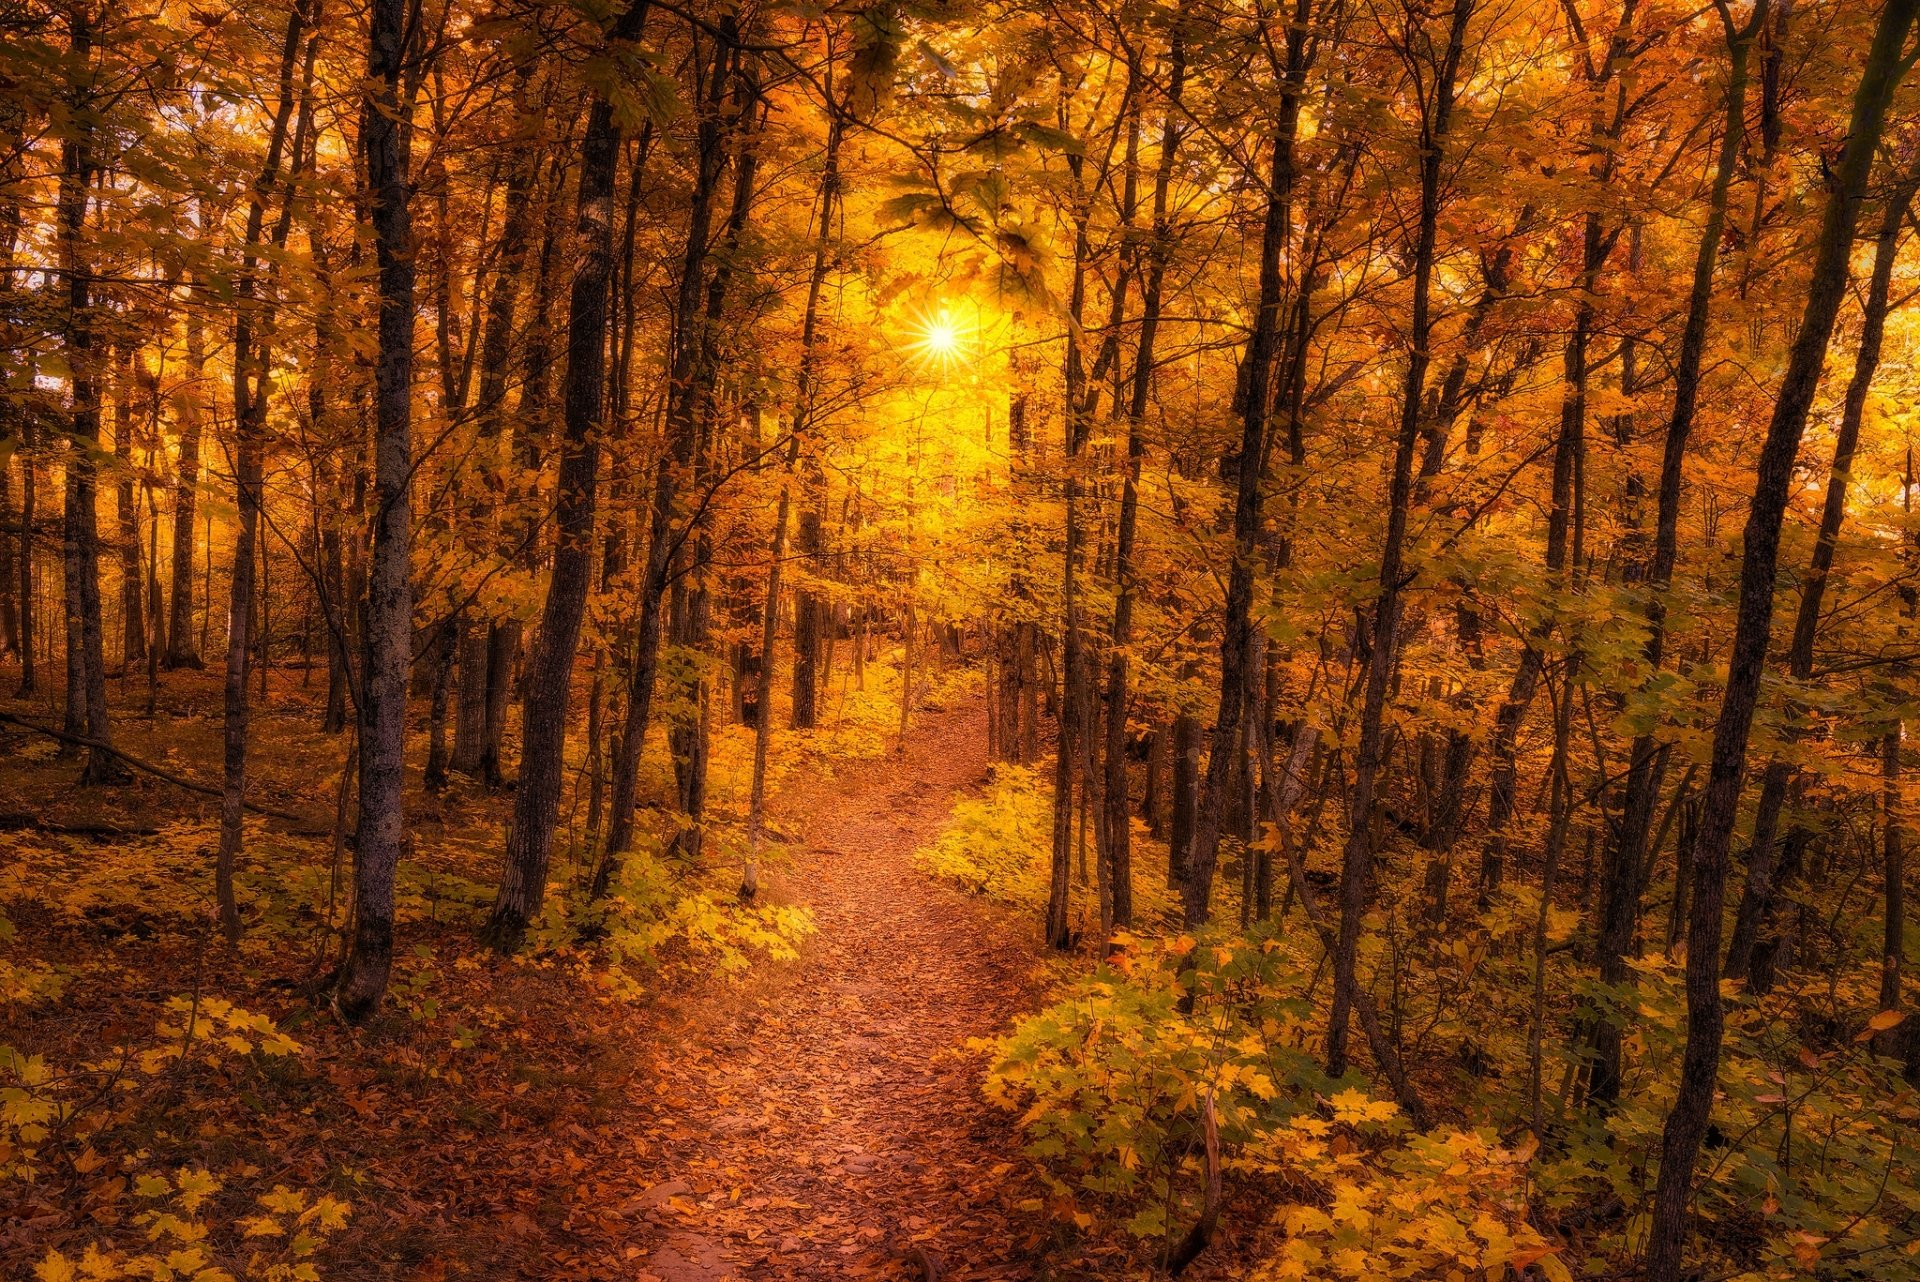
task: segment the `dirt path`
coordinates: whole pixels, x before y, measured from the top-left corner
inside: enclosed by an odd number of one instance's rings
[[[657,1146],[641,1160],[658,1180],[631,1204],[641,1276],[668,1282],[923,1276],[916,1249],[928,1252],[945,1280],[1031,1277],[1033,1224],[1010,1207],[1022,1195],[1012,1161],[1018,1145],[1007,1119],[980,1098],[978,1056],[963,1051],[968,1038],[994,1033],[1022,1009],[1032,990],[1035,942],[1005,915],[931,881],[913,868],[912,852],[938,832],[958,794],[978,784],[985,772],[983,707],[972,701],[958,709],[925,715],[900,757],[841,766],[834,778],[800,781],[775,802],[776,821],[805,844],[776,882],[776,893],[814,908],[818,929],[797,961],[730,995],[698,994],[660,1028],[652,1072],[635,1077],[633,1130]]]

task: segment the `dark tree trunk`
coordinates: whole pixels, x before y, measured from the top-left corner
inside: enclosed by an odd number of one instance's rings
[[[1768,0],[1759,0],[1744,28],[1727,27],[1728,65],[1724,117],[1705,223],[1697,246],[1675,374],[1675,397],[1666,427],[1656,505],[1654,548],[1646,573],[1648,636],[1643,651],[1650,677],[1662,669],[1665,646],[1665,600],[1677,560],[1679,515],[1684,463],[1698,395],[1716,269],[1732,183],[1742,146],[1751,44],[1766,20]],[[1601,878],[1596,957],[1601,983],[1615,987],[1629,980],[1628,960],[1639,919],[1652,822],[1668,759],[1668,748],[1650,732],[1637,735],[1629,747],[1627,780],[1622,795],[1620,819],[1609,834]],[[1617,1101],[1622,1076],[1623,1029],[1620,1023],[1603,1015],[1594,1021],[1593,1059],[1589,1069],[1588,1096],[1605,1106]]]
[[[122,668],[125,673],[145,658],[146,637],[141,559],[141,541],[133,446],[135,408],[133,404],[135,361],[128,359],[116,373],[114,442],[116,481],[115,491],[117,535],[116,550],[120,567],[120,600],[122,620]]]
[[[513,947],[542,907],[563,778],[563,756],[572,671],[590,579],[599,445],[596,432],[604,399],[609,284],[613,273],[613,199],[621,136],[612,101],[596,93],[582,145],[576,222],[581,258],[571,291],[560,467],[555,502],[556,541],[551,580],[525,682],[521,763],[501,882],[486,933],[497,948]],[[638,38],[647,14],[645,0],[638,0],[613,22],[608,43],[626,43]]]
[[[1863,66],[1844,150],[1825,209],[1807,287],[1807,301],[1757,465],[1756,484],[1744,535],[1736,626],[1692,858],[1694,880],[1686,964],[1687,1036],[1677,1097],[1664,1127],[1660,1168],[1648,1238],[1647,1282],[1677,1282],[1682,1277],[1695,1163],[1710,1120],[1724,1029],[1721,993],[1721,938],[1729,848],[1746,764],[1746,752],[1769,641],[1781,526],[1795,459],[1847,283],[1851,245],[1889,105],[1905,70],[1901,52],[1920,0],[1887,0]]]
[[[493,623],[487,633],[485,718],[478,775],[489,789],[498,789],[506,783],[506,777],[502,749],[514,686],[513,675],[521,654],[524,626],[518,618],[509,618]]]
[[[541,119],[532,107],[529,92],[531,63],[517,67],[515,103],[523,123],[523,134],[509,164],[505,196],[505,216],[498,248],[498,264],[488,296],[478,353],[479,379],[472,409],[477,433],[497,450],[504,426],[504,409],[511,366],[514,321],[530,251],[537,203],[534,197],[540,162]],[[520,626],[518,620],[495,620],[467,632],[459,656],[460,686],[451,769],[480,779],[491,788],[503,782],[499,754],[509,700],[508,673],[518,653]],[[507,526],[501,533],[510,546],[527,542],[524,534]],[[517,560],[526,561],[529,548],[519,547]]]
[[[457,613],[442,625],[427,658],[431,666],[431,684],[429,714],[429,749],[424,771],[423,784],[427,791],[435,793],[445,790],[448,782],[450,752],[447,737],[448,710],[452,680],[458,656],[465,647],[469,628],[463,618]]]
[[[745,231],[756,194],[758,121],[762,118],[753,61],[742,56],[731,20],[723,25],[726,47],[732,54],[734,97],[735,179],[723,235],[717,247],[700,317],[690,407],[699,419],[691,475],[698,493],[709,495],[719,483],[712,466],[722,414],[716,387],[725,345],[724,318]],[[693,713],[670,734],[683,820],[674,848],[685,858],[696,858],[703,849],[705,810],[711,754],[711,685],[705,663],[690,664],[683,702]],[[675,642],[689,658],[704,655],[710,643],[712,602],[711,580],[712,532],[706,516],[696,514],[686,572],[676,578]]]
[[[479,777],[485,740],[488,684],[489,627],[463,624],[460,630],[455,659],[458,667],[459,681],[453,745],[449,764],[451,770],[470,776]]]
[[[32,646],[28,628],[23,626],[23,612],[30,611],[25,564],[30,557],[29,518],[13,509],[9,464],[0,464],[0,651],[26,656]],[[18,188],[20,161],[0,162],[0,264],[0,311],[11,316],[13,305],[15,258],[23,225]],[[27,456],[29,418],[9,402],[0,401],[0,437],[18,436],[16,452],[20,457],[23,488],[30,486],[30,463]],[[6,127],[0,134],[0,146],[18,156],[23,113],[17,108],[4,108]]]
[[[1297,0],[1286,34],[1286,63],[1272,148],[1269,192],[1260,253],[1258,304],[1235,409],[1242,428],[1235,472],[1234,553],[1228,576],[1221,650],[1220,694],[1204,781],[1200,794],[1182,881],[1183,918],[1190,930],[1208,921],[1224,809],[1233,776],[1242,713],[1249,700],[1248,678],[1256,549],[1261,531],[1261,486],[1275,371],[1280,353],[1285,283],[1281,267],[1293,221],[1295,151],[1306,77],[1317,44],[1309,28],[1311,0]]]
[[[186,385],[176,399],[178,454],[174,482],[172,564],[165,664],[169,669],[199,668],[203,665],[196,637],[194,613],[195,541],[204,399],[200,390],[205,376],[205,340],[197,290],[190,281],[184,322],[186,331]]]
[[[1384,760],[1384,721],[1400,619],[1407,528],[1432,329],[1430,299],[1442,189],[1443,153],[1451,124],[1457,81],[1474,0],[1454,0],[1446,43],[1433,71],[1432,104],[1420,122],[1420,204],[1412,256],[1413,284],[1408,340],[1409,353],[1388,498],[1387,526],[1378,577],[1379,591],[1373,609],[1371,651],[1355,753],[1355,767],[1340,885],[1340,915],[1333,959],[1334,986],[1327,1044],[1328,1074],[1338,1077],[1346,1073],[1348,1026],[1358,987],[1358,945],[1372,864],[1375,791]],[[1425,1113],[1407,1085],[1392,1045],[1375,1040],[1371,1047],[1380,1070],[1393,1082],[1396,1095],[1419,1125]]]
[[[66,729],[104,746],[111,741],[104,663],[98,557],[95,453],[100,438],[91,269],[86,254],[87,193],[95,172],[90,107],[82,88],[70,134],[62,146],[57,235],[67,303],[65,346],[71,386],[71,447],[67,455],[63,552],[65,605],[68,643]],[[125,766],[105,747],[88,748],[81,784],[121,783],[131,778]],[[92,56],[92,33],[84,7],[70,12],[70,53],[76,65],[87,66]]]
[[[1170,768],[1172,773],[1167,881],[1169,888],[1183,888],[1187,874],[1187,859],[1197,821],[1202,739],[1198,718],[1183,710],[1175,716],[1171,728],[1172,742]]]
[[[1901,232],[1920,181],[1907,177],[1888,193],[1877,233],[1868,292],[1862,308],[1862,328],[1838,430],[1814,549],[1805,575],[1787,657],[1788,673],[1800,683],[1812,677],[1824,598],[1845,513],[1854,460],[1867,399],[1878,368],[1891,301],[1891,286]],[[1778,835],[1782,810],[1795,788],[1792,764],[1776,759],[1768,764],[1757,808],[1744,883],[1727,949],[1724,978],[1749,981],[1764,924],[1775,913],[1785,862],[1780,856],[1783,849],[1804,845],[1809,835],[1797,820],[1791,820],[1784,841]]]
[[[244,844],[244,816],[250,710],[247,683],[257,601],[255,577],[261,558],[259,531],[263,499],[264,443],[270,360],[271,300],[261,298],[259,275],[267,205],[279,180],[295,105],[295,74],[306,17],[304,4],[289,13],[279,71],[278,100],[263,167],[252,185],[238,282],[232,363],[236,528],[230,586],[228,650],[224,678],[223,764],[221,836],[216,865],[216,894],[222,926],[230,943],[239,939],[241,926],[233,875]],[[290,221],[292,194],[289,188],[273,240],[276,247],[284,245]],[[301,136],[292,143],[296,163],[305,139]],[[309,120],[304,110],[300,121],[303,136]],[[311,45],[306,74],[312,75]]]
[[[761,623],[755,685],[755,740],[749,796],[748,831],[749,850],[740,889],[741,899],[752,900],[758,893],[758,857],[763,834],[766,777],[772,725],[772,687],[783,565],[786,553],[792,490],[804,435],[812,426],[821,298],[832,262],[837,202],[840,189],[840,148],[845,128],[846,106],[829,103],[830,115],[821,179],[817,229],[803,314],[791,433],[776,511]],[[795,708],[800,704],[799,662],[795,663]],[[800,625],[796,622],[796,649],[799,643]],[[832,93],[831,77],[825,87]]]
[[[20,649],[19,616],[16,601],[18,578],[16,564],[17,546],[14,535],[19,518],[14,508],[12,493],[11,460],[0,466],[0,654],[17,654]],[[6,430],[4,423],[0,423],[0,430]]]
[[[1152,388],[1155,352],[1166,270],[1171,248],[1168,196],[1180,135],[1178,123],[1183,94],[1186,60],[1183,32],[1176,26],[1171,37],[1167,81],[1168,107],[1162,125],[1152,199],[1152,235],[1142,287],[1142,307],[1127,409],[1127,439],[1115,549],[1116,596],[1111,628],[1106,700],[1104,797],[1113,925],[1130,927],[1132,918],[1131,814],[1126,766],[1126,738],[1129,704],[1129,658],[1136,573],[1134,553],[1138,516],[1138,488],[1145,447],[1143,428]],[[1127,223],[1133,221],[1139,124],[1137,113],[1129,129],[1123,208]]]
[[[713,209],[726,155],[721,109],[726,73],[725,49],[714,47],[698,131],[696,166],[679,287],[675,302],[675,343],[670,370],[666,423],[668,448],[657,467],[649,507],[648,549],[630,662],[625,719],[615,746],[609,804],[606,860],[610,874],[617,871],[615,860],[631,846],[639,761],[651,716],[670,571],[682,533],[676,534],[673,521],[681,486],[690,476],[698,449],[701,286],[710,249]]]
[[[407,693],[412,640],[410,560],[412,454],[411,399],[415,313],[415,264],[411,214],[411,104],[405,69],[411,51],[406,0],[371,0],[369,56],[361,128],[377,266],[379,317],[375,375],[374,490],[376,505],[364,611],[359,717],[360,809],[354,858],[354,933],[335,993],[335,1006],[350,1020],[365,1019],[377,1009],[387,986],[393,954],[395,873],[405,845],[404,780]]]
[[[793,677],[790,724],[793,729],[813,728],[817,721],[820,681],[819,672],[825,603],[812,591],[801,589],[794,593]],[[819,510],[825,479],[814,475],[809,467],[804,492],[805,506],[799,518],[796,542],[797,550],[810,566],[817,562],[823,546],[822,518]]]
[[[1881,844],[1883,883],[1882,967],[1878,1002],[1881,1011],[1901,1012],[1903,1005],[1902,985],[1904,961],[1904,829],[1900,816],[1902,725],[1897,721],[1882,738]],[[1902,1034],[1897,1027],[1883,1030],[1876,1039],[1876,1051],[1891,1058],[1899,1053]]]
[[[23,698],[37,694],[36,665],[36,621],[33,555],[33,530],[37,514],[37,462],[33,424],[23,421],[21,447],[18,452],[21,470],[21,505],[17,549],[18,596],[21,679],[17,694]]]

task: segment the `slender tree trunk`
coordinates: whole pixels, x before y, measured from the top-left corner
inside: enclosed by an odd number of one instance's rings
[[[1647,1282],[1677,1282],[1682,1277],[1695,1163],[1712,1112],[1724,1027],[1721,993],[1721,936],[1729,848],[1746,762],[1746,752],[1769,640],[1781,524],[1791,484],[1792,469],[1846,287],[1851,246],[1889,104],[1905,70],[1902,51],[1920,0],[1887,0],[1863,66],[1844,150],[1825,209],[1807,287],[1807,301],[1757,465],[1757,479],[1744,536],[1735,632],[1692,859],[1694,882],[1686,965],[1687,1035],[1678,1092],[1663,1131],[1662,1155],[1648,1239]]]
[[[239,939],[241,924],[234,884],[236,866],[244,844],[244,816],[250,711],[247,683],[256,603],[255,577],[260,557],[259,530],[263,500],[265,423],[270,373],[270,302],[261,297],[259,274],[266,210],[279,177],[295,106],[295,73],[306,23],[305,4],[289,13],[280,66],[277,104],[264,163],[251,188],[237,295],[232,370],[236,512],[236,527],[230,584],[228,649],[224,685],[221,835],[216,864],[216,893],[222,927],[230,943]],[[283,244],[289,220],[283,215],[276,228],[275,244]],[[300,156],[304,138],[294,140],[293,155]],[[285,195],[285,214],[291,214],[291,187]]]
[[[432,666],[429,721],[429,750],[422,784],[430,794],[443,791],[448,783],[450,750],[447,740],[448,704],[457,657],[465,647],[470,627],[458,612],[443,623],[427,657]]]
[[[1901,1012],[1904,957],[1904,828],[1900,814],[1902,724],[1897,721],[1882,738],[1881,838],[1883,870],[1883,906],[1882,963],[1878,1005],[1882,1011]],[[1888,1057],[1898,1053],[1900,1038],[1895,1029],[1884,1030],[1876,1040],[1876,1051]]]
[[[609,286],[613,270],[613,198],[622,135],[611,100],[596,93],[582,145],[576,222],[581,258],[571,291],[560,469],[555,504],[556,541],[551,580],[525,683],[522,759],[501,881],[486,933],[497,948],[514,947],[542,907],[562,784],[564,744],[572,671],[590,579],[599,445],[595,435],[604,402]],[[638,38],[647,14],[645,0],[637,0],[613,22],[608,43],[626,43]]]
[[[395,873],[405,845],[404,780],[407,696],[412,637],[410,562],[412,454],[411,405],[415,314],[415,254],[410,203],[412,97],[406,72],[411,42],[407,0],[371,0],[369,53],[361,125],[377,270],[379,317],[374,386],[374,521],[365,602],[359,717],[360,808],[354,859],[354,931],[335,994],[335,1006],[350,1020],[365,1019],[377,1009],[387,987],[393,955]]]
[[[1662,670],[1665,646],[1665,594],[1671,583],[1678,553],[1678,527],[1684,462],[1699,391],[1717,261],[1743,137],[1750,56],[1754,37],[1765,22],[1769,0],[1759,0],[1746,27],[1728,30],[1728,73],[1723,124],[1706,218],[1697,247],[1686,316],[1675,371],[1675,396],[1666,429],[1656,504],[1654,547],[1646,578],[1648,637],[1643,651],[1650,675]],[[1597,964],[1602,984],[1619,986],[1629,978],[1627,962],[1637,920],[1640,884],[1654,812],[1669,753],[1651,732],[1637,735],[1629,748],[1628,769],[1619,822],[1610,838],[1602,881]],[[1596,1020],[1594,1055],[1588,1086],[1589,1096],[1606,1105],[1618,1099],[1622,1075],[1623,1029],[1618,1022],[1604,1017]]]
[[[201,443],[205,402],[201,390],[205,374],[205,343],[201,293],[190,279],[185,310],[186,350],[185,385],[175,399],[178,443],[174,489],[170,592],[165,667],[200,669],[202,661],[196,638],[194,613],[195,541]]]
[[[139,368],[138,359],[130,354],[116,372],[114,442],[116,479],[115,496],[122,624],[122,669],[125,674],[144,658],[146,637],[141,560],[141,543],[133,445],[135,371]]]
[[[37,514],[37,466],[34,431],[31,422],[23,422],[21,447],[18,452],[21,472],[21,502],[17,549],[19,632],[19,651],[21,663],[21,679],[17,692],[19,697],[27,698],[37,693],[36,666],[36,619],[33,556],[33,532]]]
[[[1853,480],[1852,469],[1867,400],[1878,369],[1891,302],[1891,286],[1901,236],[1920,178],[1901,179],[1887,196],[1875,240],[1875,251],[1855,362],[1845,396],[1815,544],[1804,579],[1787,657],[1788,673],[1799,683],[1811,679],[1825,595]],[[1779,820],[1794,785],[1794,769],[1789,761],[1775,759],[1768,764],[1756,813],[1746,875],[1728,944],[1724,975],[1727,979],[1752,980],[1757,943],[1778,898],[1777,872],[1782,870],[1781,850],[1803,846],[1809,835],[1796,820],[1782,839]]]
[[[30,557],[30,518],[13,510],[9,463],[0,464],[0,652],[10,652],[25,658],[31,651],[30,630],[23,621],[30,612],[30,583],[21,576],[31,573],[23,567]],[[11,315],[15,285],[15,259],[23,224],[19,193],[22,111],[15,107],[4,109],[6,128],[0,134],[0,145],[20,158],[0,164],[0,309]],[[23,489],[31,485],[27,450],[30,427],[28,417],[9,403],[0,401],[0,436],[17,437],[17,453],[20,458]]]
[[[497,451],[504,432],[504,410],[511,367],[514,320],[532,243],[543,119],[533,106],[530,90],[531,61],[516,66],[514,100],[522,131],[508,163],[504,219],[498,247],[498,263],[487,299],[478,352],[479,379],[472,407],[477,433]],[[520,626],[517,620],[498,619],[470,629],[460,652],[460,687],[451,768],[496,787],[503,781],[498,754],[508,707],[507,673],[517,655]],[[525,540],[508,525],[500,533],[509,546]]]
[[[766,779],[772,724],[772,690],[783,563],[786,553],[791,494],[804,432],[812,426],[814,382],[821,298],[831,264],[837,199],[840,187],[839,154],[844,131],[845,107],[833,107],[832,103],[821,178],[818,225],[802,321],[800,358],[796,378],[795,407],[776,513],[762,617],[756,688],[757,709],[748,821],[748,853],[739,894],[749,902],[757,895],[759,850],[763,838]],[[830,99],[834,91],[832,60],[826,64],[824,88]],[[799,663],[795,663],[795,703],[800,693]],[[796,648],[799,643],[800,625],[796,622]]]
[[[615,748],[610,791],[606,856],[609,866],[631,846],[638,768],[651,716],[670,573],[679,536],[673,526],[682,481],[690,478],[698,445],[699,407],[700,298],[712,233],[713,207],[726,156],[720,112],[725,78],[725,51],[716,47],[712,54],[697,140],[696,168],[679,287],[675,302],[675,343],[670,370],[666,421],[668,446],[656,469],[649,509],[648,552],[641,587],[628,682],[626,715]]]
[[[1080,738],[1088,728],[1081,724],[1086,705],[1081,697],[1082,668],[1085,661],[1079,584],[1083,544],[1082,513],[1083,486],[1078,461],[1089,432],[1091,414],[1082,338],[1089,242],[1085,216],[1077,219],[1064,369],[1065,431],[1065,510],[1062,573],[1062,643],[1056,741],[1049,896],[1045,921],[1045,940],[1050,947],[1062,950],[1072,947],[1071,910],[1075,789]],[[1082,182],[1083,157],[1068,158],[1076,183]],[[905,718],[903,714],[901,747],[904,752]]]
[[[1286,33],[1286,63],[1272,148],[1269,192],[1260,253],[1258,305],[1248,345],[1237,413],[1242,429],[1237,459],[1233,558],[1228,575],[1221,649],[1220,697],[1182,881],[1183,918],[1190,930],[1209,920],[1212,887],[1218,855],[1222,815],[1231,782],[1242,713],[1246,705],[1256,550],[1261,531],[1262,463],[1267,454],[1267,428],[1280,345],[1284,288],[1282,264],[1292,232],[1296,145],[1306,76],[1317,45],[1308,29],[1312,11],[1310,0],[1297,0]]]
[[[1333,962],[1334,986],[1327,1044],[1327,1071],[1336,1078],[1346,1073],[1348,1027],[1358,985],[1358,946],[1373,855],[1375,792],[1384,761],[1384,722],[1405,583],[1405,547],[1426,374],[1431,358],[1431,292],[1441,198],[1444,155],[1473,0],[1454,0],[1446,43],[1434,68],[1432,103],[1420,122],[1420,204],[1412,256],[1413,284],[1408,335],[1409,354],[1388,494],[1387,522],[1372,621],[1371,653],[1355,753],[1355,766],[1340,886],[1341,910]],[[1374,1043],[1372,1051],[1388,1076],[1398,1075],[1397,1059],[1390,1044]]]
[[[1171,248],[1168,196],[1180,135],[1178,121],[1182,107],[1186,62],[1183,32],[1176,26],[1171,39],[1167,85],[1168,107],[1162,125],[1152,199],[1152,234],[1142,292],[1142,307],[1127,409],[1127,439],[1115,549],[1116,596],[1111,628],[1106,700],[1104,793],[1113,924],[1125,929],[1133,919],[1131,840],[1132,817],[1126,767],[1126,735],[1129,701],[1129,651],[1137,573],[1135,563],[1139,481],[1145,448],[1143,428],[1150,398],[1166,268]],[[1138,127],[1137,111],[1129,130],[1124,207],[1128,224],[1132,221]]]
[[[91,270],[86,251],[88,190],[95,173],[88,90],[80,89],[71,131],[63,146],[57,209],[59,256],[66,287],[66,332],[64,338],[71,389],[71,447],[67,455],[63,559],[68,648],[67,729],[103,745],[111,742],[104,662],[98,558],[95,451],[99,440],[99,413]],[[105,748],[90,748],[80,780],[82,784],[118,784],[131,779],[126,767]],[[83,68],[90,63],[94,41],[86,8],[80,6],[69,13],[72,60]]]
[[[0,466],[0,654],[16,654],[20,651],[19,617],[16,601],[18,582],[16,563],[17,545],[14,537],[18,516],[13,505],[11,464],[10,460]]]
[[[489,627],[466,625],[460,629],[456,658],[459,675],[459,682],[453,743],[449,764],[451,770],[475,777],[480,771],[486,725],[488,678]]]

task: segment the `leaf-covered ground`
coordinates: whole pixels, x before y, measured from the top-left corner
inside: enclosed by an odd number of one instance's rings
[[[77,1259],[90,1243],[141,1251],[153,1178],[191,1169],[217,1182],[201,1210],[215,1257],[244,1263],[253,1244],[240,1234],[259,1197],[280,1186],[339,1197],[352,1212],[317,1255],[324,1278],[568,1277],[638,1279],[941,1277],[951,1280],[1088,1276],[1098,1245],[1063,1243],[1044,1217],[1010,1117],[982,1098],[983,1053],[968,1041],[998,1033],[1039,998],[1043,962],[1030,921],[919,872],[913,860],[985,777],[984,714],[976,697],[919,713],[900,753],[811,756],[788,772],[769,809],[785,853],[772,858],[763,900],[808,908],[815,924],[793,961],[756,960],[742,980],[670,965],[635,992],[614,990],[588,952],[544,946],[502,962],[472,937],[507,801],[466,788],[414,806],[416,855],[402,889],[403,943],[388,1011],[368,1029],[347,1030],[303,995],[322,966],[333,788],[324,765],[347,746],[316,732],[308,698],[288,688],[260,719],[255,796],[312,822],[263,821],[241,873],[249,936],[233,954],[218,942],[209,900],[213,802],[147,777],[117,792],[73,791],[72,768],[29,736],[12,736],[0,785],[8,955],[58,976],[58,995],[8,1004],[4,1041],[50,1066],[49,1097],[92,1109],[38,1148],[32,1180],[12,1181],[0,1210],[0,1277],[26,1276],[54,1250]],[[128,717],[122,744],[190,779],[216,779],[215,684],[181,676],[152,724]],[[221,1043],[213,1016],[226,1005],[299,1041],[292,1055]],[[181,999],[197,1002],[198,1032],[182,1036]]]
[[[631,1088],[632,1126],[608,1145],[608,1161],[625,1160],[624,1180],[646,1188],[613,1210],[633,1223],[627,1249],[666,1282],[697,1282],[731,1276],[818,1278],[917,1275],[922,1251],[951,1280],[1031,1277],[1036,1225],[1010,1208],[1018,1191],[1011,1127],[980,1098],[978,1057],[964,1050],[968,1040],[995,1032],[1027,1003],[1035,962],[1031,934],[992,908],[936,885],[912,868],[911,855],[946,821],[957,792],[974,786],[985,772],[984,728],[978,703],[932,716],[909,737],[905,754],[795,781],[780,800],[776,818],[801,846],[775,891],[813,906],[817,927],[798,962],[772,967],[736,991],[691,993],[652,1030]]]

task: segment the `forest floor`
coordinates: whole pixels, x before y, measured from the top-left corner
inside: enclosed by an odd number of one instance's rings
[[[983,707],[976,696],[919,711],[900,751],[853,759],[813,753],[787,774],[770,803],[771,827],[786,843],[765,874],[764,898],[809,909],[815,926],[791,961],[756,960],[742,978],[686,972],[649,981],[641,995],[613,995],[589,954],[539,948],[502,963],[474,940],[507,804],[470,787],[416,803],[393,997],[372,1026],[349,1030],[303,997],[321,963],[328,838],[297,826],[263,826],[249,839],[247,940],[232,953],[217,941],[208,900],[214,802],[147,777],[118,790],[73,790],[73,765],[14,736],[0,780],[0,897],[16,937],[4,952],[57,971],[63,987],[52,1003],[1,1009],[5,1041],[86,1083],[104,1047],[147,1045],[185,993],[267,1015],[302,1044],[289,1059],[226,1055],[210,1036],[179,1049],[183,1064],[144,1081],[109,1066],[118,1109],[100,1133],[63,1138],[28,1189],[0,1198],[0,1276],[19,1276],[50,1251],[140,1239],[136,1186],[148,1171],[205,1170],[222,1181],[212,1222],[239,1225],[256,1196],[281,1183],[342,1197],[353,1212],[319,1257],[324,1279],[571,1278],[667,1282],[849,1278],[1036,1279],[1111,1276],[1127,1267],[1127,1246],[1062,1238],[1046,1219],[1013,1119],[982,1097],[983,1051],[971,1045],[1035,1006],[1048,974],[1033,922],[932,880],[912,859],[987,776]],[[271,804],[331,808],[325,765],[347,745],[317,732],[311,696],[288,691],[258,716],[257,794]],[[202,781],[218,778],[218,682],[212,673],[172,678],[156,721],[122,721],[126,749]],[[216,1226],[214,1244],[244,1260],[250,1241]],[[7,707],[49,722],[47,708]]]
[[[981,1097],[979,1056],[966,1043],[999,1031],[1031,1002],[1037,960],[1032,929],[1016,928],[1007,914],[934,883],[912,867],[913,851],[937,835],[958,793],[977,785],[986,771],[982,705],[971,702],[925,718],[908,736],[904,754],[796,779],[776,802],[775,816],[798,843],[791,865],[776,875],[774,893],[811,906],[817,927],[797,963],[767,968],[742,987],[686,994],[653,1031],[646,1070],[634,1082],[633,1128],[655,1142],[630,1178],[659,1180],[635,1202],[659,1239],[645,1265],[664,1282],[708,1282],[739,1275],[817,1279],[922,1274],[921,1252],[947,1280],[1032,1277],[1035,1225],[1011,1209],[1017,1144],[1010,1122]]]

